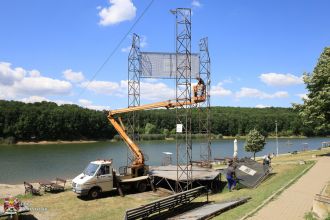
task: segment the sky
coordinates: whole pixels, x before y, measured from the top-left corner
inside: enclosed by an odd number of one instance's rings
[[[114,109],[127,107],[127,82],[128,56],[133,33],[137,33],[141,39],[141,52],[175,52],[175,16],[170,13],[171,9],[186,7],[192,9],[192,52],[198,53],[198,43],[201,38],[208,37],[211,62],[211,106],[266,107],[289,107],[294,103],[302,103],[302,99],[307,93],[302,78],[303,73],[311,73],[324,47],[330,46],[330,1],[326,0],[179,0],[96,0],[92,1],[36,0],[25,1],[21,0],[1,0],[0,8],[0,99],[28,102],[51,101],[61,104],[74,104],[93,109]],[[145,104],[175,98],[175,80],[143,79],[141,83],[141,104]],[[151,2],[150,9],[145,10]]]

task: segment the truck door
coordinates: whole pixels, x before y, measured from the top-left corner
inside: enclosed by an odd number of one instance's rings
[[[113,189],[113,179],[111,171],[111,166],[109,165],[101,165],[101,166],[98,172],[98,184],[102,189],[102,191],[109,191]]]

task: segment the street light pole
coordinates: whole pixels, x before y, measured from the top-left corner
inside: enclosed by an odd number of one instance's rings
[[[278,152],[278,133],[277,120],[275,122],[276,128],[275,126],[276,138],[276,147],[277,155],[276,153],[277,157],[279,153]]]

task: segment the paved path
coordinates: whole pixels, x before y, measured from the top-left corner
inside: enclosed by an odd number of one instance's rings
[[[252,220],[297,220],[302,220],[305,213],[311,210],[313,199],[315,194],[320,193],[324,186],[330,179],[330,156],[325,156],[320,158],[319,158],[317,163],[304,175],[295,183],[288,188],[279,195],[275,200],[268,203],[253,216],[247,219]]]

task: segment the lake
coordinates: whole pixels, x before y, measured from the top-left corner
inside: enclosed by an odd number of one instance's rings
[[[122,142],[99,142],[97,143],[65,144],[41,145],[0,145],[0,183],[23,183],[23,181],[29,181],[34,182],[40,179],[47,179],[52,180],[57,177],[61,177],[71,179],[80,173],[87,165],[89,161],[97,159],[108,159],[113,158],[116,170],[120,166],[126,165],[127,146]],[[148,155],[149,159],[146,164],[153,165],[160,165],[164,156],[163,152],[173,152],[173,162],[175,163],[176,141],[142,141],[139,144],[144,152]],[[322,142],[329,142],[330,138],[311,138],[291,139],[283,138],[279,139],[279,153],[284,153],[296,151],[300,151],[304,149],[316,149],[320,147]],[[212,158],[217,157],[232,157],[233,153],[233,140],[213,140],[211,145],[212,149]],[[267,143],[263,151],[256,154],[258,157],[269,153],[276,153],[276,139],[267,139]],[[200,147],[203,143],[198,140],[193,140],[193,160],[199,160],[200,154]],[[252,153],[248,153],[244,151],[244,144],[245,140],[238,140],[238,153],[239,157],[252,156]]]

